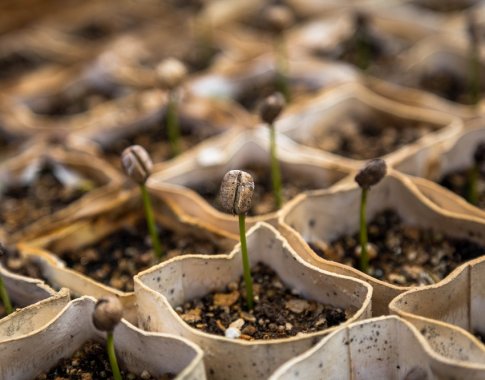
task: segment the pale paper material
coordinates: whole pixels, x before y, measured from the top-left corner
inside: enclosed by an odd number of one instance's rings
[[[242,274],[240,245],[238,245],[229,255],[219,256],[192,255],[173,259],[141,273],[135,277],[135,291],[138,308],[140,326],[147,330],[173,333],[187,338],[200,346],[205,352],[205,362],[208,373],[212,379],[265,379],[282,363],[315,344],[319,338],[338,328],[334,327],[319,332],[283,339],[253,341],[235,340],[202,332],[189,326],[177,314],[173,308],[188,300],[202,296],[213,290],[222,289],[230,282],[238,279]],[[371,287],[363,282],[322,271],[304,262],[273,227],[265,223],[259,223],[248,232],[248,254],[252,263],[263,262],[275,270],[285,284],[304,297],[339,307],[352,309],[353,314],[344,324],[369,317],[371,312],[370,307]]]

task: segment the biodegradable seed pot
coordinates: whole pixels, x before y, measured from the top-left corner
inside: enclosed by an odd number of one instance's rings
[[[448,114],[419,107],[412,107],[389,100],[374,93],[358,83],[352,83],[324,91],[316,97],[306,102],[302,102],[287,111],[278,121],[275,126],[278,131],[305,147],[301,151],[302,157],[316,156],[331,157],[356,168],[361,166],[365,160],[379,157],[384,158],[391,166],[411,156],[424,147],[432,147],[438,151],[444,148],[446,141],[459,133],[462,129],[462,122]]]
[[[360,379],[381,378],[406,379],[432,379],[451,378],[482,379],[485,374],[485,365],[450,359],[435,353],[428,343],[413,325],[395,316],[387,316],[354,323],[338,330],[329,335],[309,350],[284,364],[271,376],[269,380],[300,379]],[[456,345],[451,335],[444,336],[445,343],[452,346]],[[461,347],[463,351],[469,347]]]
[[[115,170],[96,157],[43,143],[39,143],[17,157],[13,157],[4,163],[0,172],[0,179],[2,183],[0,190],[0,241],[12,243],[38,234],[69,218],[73,220],[89,214],[91,210],[97,206],[102,207],[103,197],[113,191],[121,182],[121,177]]]
[[[485,342],[485,324],[483,316],[485,305],[484,275],[485,271],[485,256],[464,264],[458,268],[446,279],[438,284],[418,289],[413,289],[398,296],[389,305],[390,311],[410,321],[418,328],[422,330],[424,325],[431,321],[437,321],[442,324],[456,326],[462,330],[479,345],[478,341]],[[482,342],[481,350],[485,358],[485,347]]]
[[[234,218],[221,212],[218,194],[220,181],[227,171],[233,169],[241,169],[251,173],[255,180],[255,195],[246,221],[250,227],[259,221],[274,222],[276,218],[274,197],[272,191],[270,166],[269,133],[266,127],[262,126],[251,131],[233,132],[203,145],[192,152],[155,172],[147,182],[147,186],[160,190],[169,206],[176,211],[182,220],[199,222],[205,225],[215,227],[221,232],[234,237],[238,237],[238,223]],[[330,187],[338,182],[351,172],[351,168],[334,160],[314,158],[300,158],[300,148],[284,136],[278,134],[276,129],[276,140],[278,161],[280,165],[283,182],[282,192],[284,204],[303,191]]]
[[[352,264],[358,260],[358,252],[354,249],[359,239],[354,236],[358,230],[359,216],[360,188],[353,184],[335,189],[313,192],[297,197],[283,212],[279,220],[282,233],[306,261],[323,269],[363,279],[374,286],[373,311],[374,315],[387,314],[388,303],[396,296],[410,287],[438,282],[463,262],[481,256],[485,251],[485,239],[483,233],[484,221],[479,219],[446,212],[432,203],[421,194],[409,179],[392,170],[379,184],[372,188],[367,201],[367,215],[369,234],[369,243],[373,245],[373,257],[370,261],[370,276],[344,263]],[[342,209],[348,210],[342,215]]]
[[[4,379],[29,380],[49,371],[53,367],[63,358],[68,358],[87,342],[99,342],[104,345],[105,333],[95,329],[91,318],[96,300],[89,297],[82,297],[71,302],[47,324],[32,330],[30,334],[13,339],[6,342],[0,342],[0,377]],[[157,378],[171,374],[176,379],[206,379],[202,358],[204,354],[197,346],[183,339],[171,335],[144,332],[123,320],[114,330],[115,347],[121,368],[142,377],[142,372]],[[69,360],[70,364],[76,372],[76,365],[73,361]],[[102,354],[98,353],[96,360]]]
[[[17,339],[23,336],[28,335],[33,331],[38,329],[50,323],[59,312],[67,305],[70,300],[69,291],[65,288],[57,292],[50,290],[50,294],[43,298],[17,310],[0,320],[0,342],[5,342]],[[17,297],[15,292],[11,292],[16,296],[13,299],[15,304],[20,305],[27,297],[23,299]],[[22,284],[18,279],[16,285],[19,289],[26,288],[25,284],[26,280]],[[31,283],[30,290],[35,290]]]
[[[118,295],[126,311],[126,318],[131,321],[135,320],[134,312],[133,275],[159,262],[154,253],[147,229],[140,197],[137,191],[131,190],[126,193],[119,192],[108,208],[104,208],[98,213],[91,217],[65,224],[47,234],[40,236],[36,239],[19,243],[18,246],[21,256],[34,260],[40,267],[42,276],[55,287],[67,287],[76,295],[88,295],[98,298],[106,294]],[[202,228],[196,224],[180,223],[163,202],[160,191],[149,191],[154,203],[155,217],[161,242],[165,244],[165,251],[162,260],[182,254],[193,253],[215,254],[229,252],[234,245],[235,241],[220,235],[213,229]]]
[[[135,291],[138,307],[139,325],[150,331],[171,332],[187,338],[201,346],[205,353],[205,364],[210,378],[221,379],[265,378],[280,364],[314,344],[323,336],[338,327],[327,328],[323,325],[321,330],[302,334],[284,339],[255,340],[247,341],[249,329],[244,329],[256,321],[248,309],[228,325],[221,321],[215,324],[226,331],[219,335],[209,334],[187,324],[184,320],[196,322],[198,312],[194,310],[181,316],[179,306],[214,291],[222,293],[215,297],[220,301],[223,308],[231,294],[224,296],[224,288],[230,283],[238,280],[242,273],[241,256],[241,249],[238,245],[230,255],[220,256],[191,255],[170,260],[141,273],[135,277]],[[280,278],[281,284],[308,301],[290,302],[291,307],[298,309],[304,304],[308,307],[311,300],[347,310],[344,325],[356,320],[368,317],[370,313],[369,303],[372,291],[368,284],[322,271],[304,262],[275,229],[266,223],[258,223],[247,234],[247,245],[250,262],[253,267],[259,262],[274,270]],[[240,330],[241,334],[234,334],[235,330]],[[259,305],[256,298],[255,309]]]

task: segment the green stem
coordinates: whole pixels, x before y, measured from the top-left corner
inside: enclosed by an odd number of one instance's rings
[[[156,226],[155,221],[152,204],[146,187],[143,183],[140,186],[146,218],[147,226],[151,239],[153,248],[157,258],[160,260],[163,255],[163,251],[162,246],[159,239]]]
[[[363,35],[363,31],[359,31],[357,37],[357,56],[358,66],[361,70],[366,71],[368,68],[370,64],[370,48],[368,43]]]
[[[13,309],[10,298],[1,275],[0,276],[0,297],[4,306],[5,310],[6,313],[9,314],[13,312]]]
[[[245,284],[246,292],[246,301],[248,309],[252,309],[254,301],[253,292],[253,283],[251,275],[249,258],[248,255],[246,237],[245,214],[239,214],[239,224],[240,238],[241,248],[243,267],[243,275]]]
[[[118,364],[115,351],[114,340],[113,332],[109,331],[108,333],[107,331],[107,339],[106,346],[109,359],[114,379],[115,380],[122,380],[122,378]]]
[[[283,36],[278,36],[275,41],[276,59],[276,86],[277,90],[283,95],[288,104],[291,100],[291,90],[289,85],[288,76],[288,61],[286,53],[285,42]]]
[[[364,273],[368,273],[369,259],[367,249],[368,240],[366,218],[366,206],[368,189],[362,189],[361,197],[360,210],[360,270],[364,272]]]
[[[279,163],[277,158],[276,141],[276,136],[274,124],[269,124],[270,132],[270,148],[271,172],[273,192],[276,206],[279,210],[282,206],[282,187],[281,172]]]
[[[467,198],[468,202],[474,205],[478,205],[478,187],[479,169],[477,165],[473,165],[473,167],[469,169],[468,176],[468,189]]]
[[[480,61],[479,56],[478,47],[474,45],[470,46],[469,71],[469,79],[468,77],[469,85],[469,92],[471,104],[474,105],[478,104],[480,97]]]
[[[169,141],[171,146],[172,156],[176,156],[180,154],[181,150],[180,143],[180,132],[178,114],[177,100],[173,91],[169,92],[169,99],[168,99],[166,119],[167,125],[167,133]]]

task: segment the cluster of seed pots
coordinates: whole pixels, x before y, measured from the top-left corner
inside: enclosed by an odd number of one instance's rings
[[[480,7],[458,0],[452,9],[435,9],[426,2],[400,2],[381,9],[369,2],[357,6],[333,6],[307,2],[260,3],[188,2],[134,5],[123,1],[61,7],[52,19],[41,6],[34,22],[45,34],[30,30],[21,22],[5,25],[7,33],[0,40],[1,81],[6,90],[0,104],[0,379],[94,378],[167,379],[427,378],[451,377],[481,380],[485,375],[483,262],[485,255],[485,119],[483,112],[483,16]],[[184,32],[174,36],[174,25]]]

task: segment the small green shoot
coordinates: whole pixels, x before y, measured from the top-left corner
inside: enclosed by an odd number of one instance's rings
[[[387,172],[387,166],[385,161],[379,158],[368,161],[362,169],[355,175],[355,180],[362,190],[361,195],[359,218],[360,232],[359,231],[360,243],[360,259],[359,266],[361,271],[368,274],[369,268],[368,239],[366,217],[367,194],[371,187],[379,183],[385,176]]]
[[[288,77],[288,60],[284,33],[294,22],[294,15],[289,7],[282,5],[272,5],[267,10],[265,14],[265,19],[273,35],[273,42],[275,54],[276,68],[276,87],[279,92],[283,94],[286,102],[290,102],[292,97]]]
[[[171,148],[172,156],[175,157],[181,153],[180,131],[178,110],[179,102],[179,89],[187,75],[187,70],[184,64],[178,60],[173,58],[168,58],[160,63],[157,67],[156,70],[159,82],[162,87],[168,91],[168,97],[166,109],[166,123],[167,133]]]
[[[140,186],[148,230],[151,238],[153,248],[158,261],[163,257],[163,250],[162,245],[159,239],[152,205],[150,197],[146,187],[146,182],[152,171],[153,164],[146,150],[142,147],[138,145],[134,145],[125,149],[122,154],[122,165],[127,175],[136,182]]]
[[[249,173],[239,170],[231,170],[224,175],[221,185],[219,197],[220,203],[225,211],[234,215],[238,215],[239,219],[239,226],[243,271],[243,275],[246,291],[246,302],[248,309],[252,309],[254,305],[253,282],[250,269],[250,265],[247,247],[245,219],[246,213],[250,210],[251,206],[252,197],[254,190],[254,182],[252,177]]]
[[[467,28],[469,44],[469,57],[468,84],[470,101],[472,105],[477,105],[480,100],[481,74],[480,51],[480,32],[473,13],[468,13],[467,20]]]
[[[108,295],[100,298],[97,302],[95,306],[92,318],[93,323],[96,328],[101,331],[105,331],[107,334],[106,348],[114,379],[117,380],[122,380],[121,374],[116,357],[113,332],[117,324],[121,321],[123,314],[123,309],[121,303],[116,296]]]
[[[268,125],[270,132],[270,151],[271,173],[272,185],[275,203],[277,209],[281,208],[283,204],[281,171],[277,156],[276,136],[274,123],[277,118],[285,106],[285,101],[283,95],[280,93],[276,93],[264,99],[260,112],[260,116],[263,122]]]
[[[7,290],[2,277],[0,274],[0,298],[3,304],[7,315],[13,312],[13,307]],[[0,243],[0,257],[6,254],[6,249]]]

